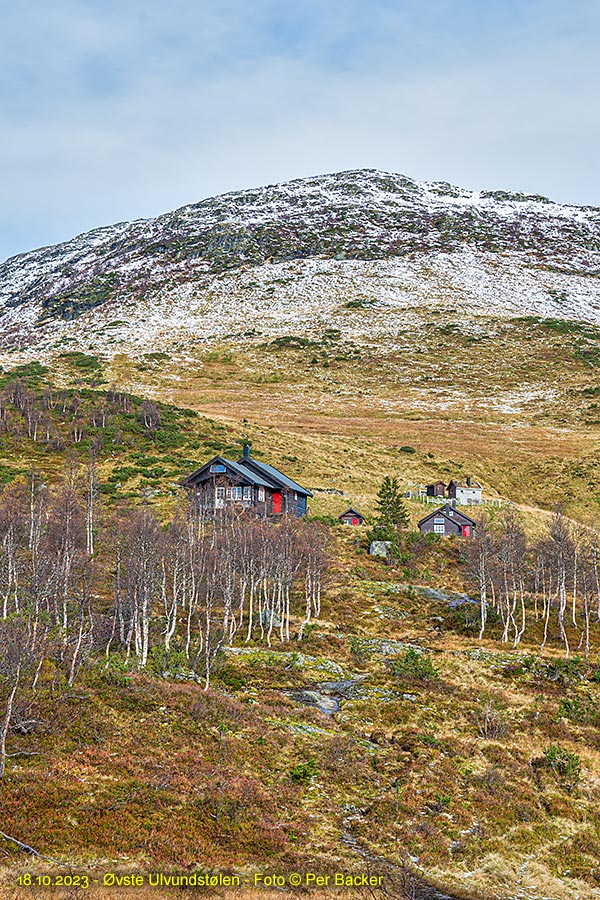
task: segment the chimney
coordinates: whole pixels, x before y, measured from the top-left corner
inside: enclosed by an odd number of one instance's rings
[[[466,481],[467,486],[471,487],[471,477],[469,476],[467,476]]]
[[[249,459],[250,457],[250,447],[248,444],[244,444],[243,451],[243,458],[245,459]]]

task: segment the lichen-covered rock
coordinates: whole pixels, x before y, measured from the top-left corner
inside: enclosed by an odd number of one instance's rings
[[[369,547],[369,555],[378,557],[387,558],[391,549],[392,544],[391,541],[372,541]]]

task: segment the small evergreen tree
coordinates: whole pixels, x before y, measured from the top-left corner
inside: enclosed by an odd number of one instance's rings
[[[380,487],[377,497],[376,506],[379,512],[378,519],[378,523],[386,526],[407,527],[409,523],[409,518],[399,484],[397,477],[385,476]]]

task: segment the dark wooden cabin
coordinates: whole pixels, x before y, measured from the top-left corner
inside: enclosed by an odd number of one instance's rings
[[[365,517],[353,507],[350,507],[338,517],[340,521],[347,525],[356,526],[362,525],[365,521]]]
[[[431,512],[419,521],[418,528],[421,533],[433,533],[445,536],[454,535],[466,538],[474,537],[476,532],[476,525],[475,521],[451,504],[447,503]]]
[[[426,486],[426,496],[437,496],[444,497],[446,492],[446,485],[443,481],[438,481],[434,483]]]
[[[250,455],[250,448],[246,444],[242,459],[236,462],[217,455],[181,482],[183,486],[194,493],[201,506],[207,509],[224,509],[230,504],[241,509],[252,509],[262,516],[292,515],[299,518],[307,513],[307,499],[312,496],[311,492],[268,464],[253,459]]]

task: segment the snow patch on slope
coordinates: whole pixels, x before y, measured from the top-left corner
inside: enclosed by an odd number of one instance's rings
[[[76,348],[113,357],[116,353],[158,350],[185,352],[186,347],[207,345],[224,340],[234,345],[260,342],[288,334],[318,338],[326,328],[339,328],[344,338],[363,344],[384,342],[389,347],[403,347],[407,332],[413,332],[430,320],[459,322],[464,329],[475,334],[492,318],[504,319],[527,315],[556,318],[574,318],[600,325],[600,283],[595,279],[544,271],[523,255],[493,255],[466,249],[456,254],[429,254],[421,257],[370,261],[311,259],[259,266],[166,289],[150,300],[140,300],[133,306],[121,300],[83,314],[77,321],[57,322],[36,342],[36,353]],[[12,316],[26,313],[30,326],[35,316],[31,309],[11,310]]]

